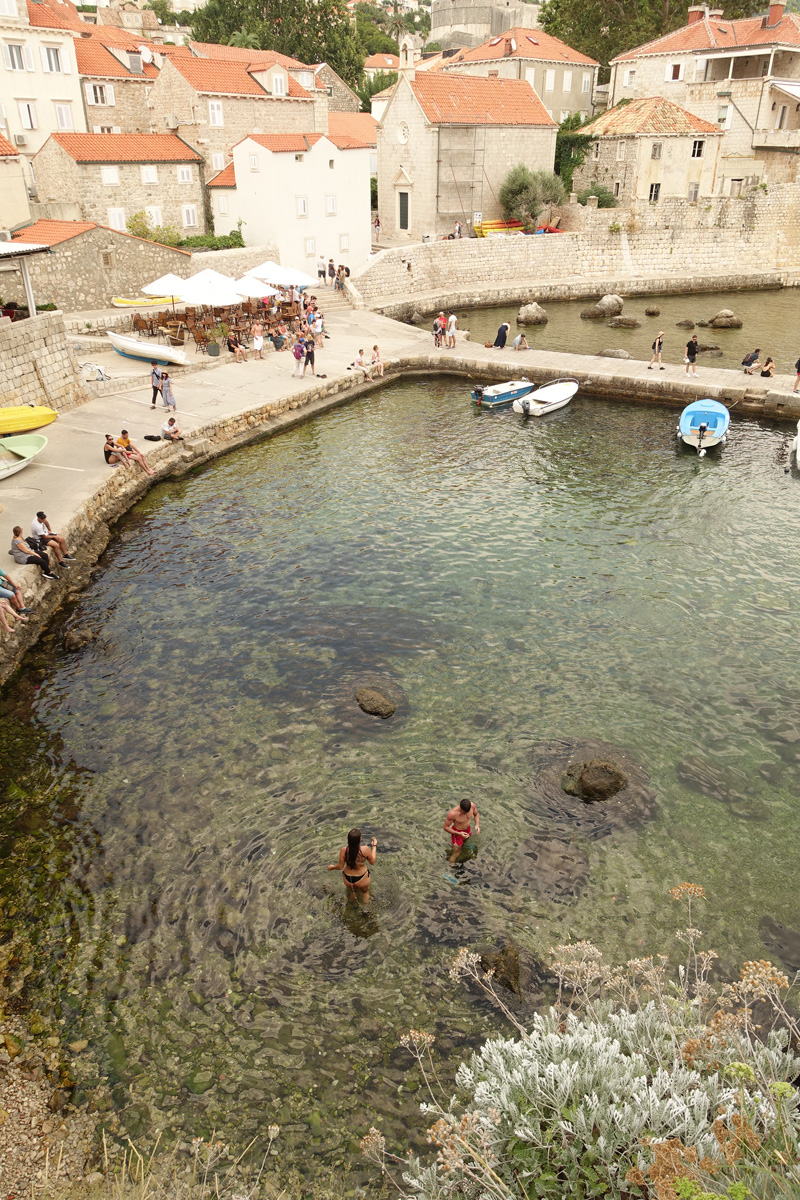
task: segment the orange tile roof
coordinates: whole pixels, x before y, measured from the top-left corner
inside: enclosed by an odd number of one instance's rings
[[[434,124],[489,125],[507,126],[522,125],[553,126],[558,125],[549,114],[531,86],[524,80],[506,79],[459,75],[454,73],[423,72],[417,74],[410,86],[427,119]]]
[[[148,42],[146,43],[154,54],[159,54],[167,58],[180,57],[186,57],[191,58],[192,54],[188,46],[184,45],[169,44],[157,42]]]
[[[650,134],[662,135],[677,134],[694,135],[699,134],[721,134],[719,126],[706,121],[663,97],[657,96],[628,102],[624,101],[596,117],[583,128],[597,136],[645,135]]]
[[[142,163],[202,161],[202,156],[174,134],[148,133],[137,134],[119,133],[53,133],[48,140],[55,140],[74,161],[81,163]]]
[[[752,46],[756,48],[777,45],[800,47],[800,13],[785,13],[779,22],[768,28],[763,27],[761,17],[727,20],[723,18],[704,18],[616,57],[611,63],[636,59],[641,56],[745,48]]]
[[[263,64],[270,65],[276,63],[287,68],[302,68],[306,65],[296,59],[271,50],[254,50],[216,44],[192,41],[190,45],[191,49],[198,57],[220,61],[237,62],[247,64]]]
[[[496,61],[504,58],[529,59],[550,62],[567,62],[590,66],[599,65],[596,61],[576,50],[558,38],[550,35],[539,29],[515,27],[475,48],[462,50],[443,61],[441,65],[446,70],[454,63]]]
[[[309,150],[324,135],[320,133],[312,133],[259,134],[248,134],[249,139],[275,153],[286,152],[302,153]]]
[[[266,69],[270,64],[265,63],[253,64],[248,68],[248,63],[196,58],[176,58],[173,64],[196,91],[207,94],[224,95],[249,95],[265,98],[269,94],[253,77],[251,72]],[[294,98],[311,99],[310,93],[300,86],[290,75],[288,81],[288,96]]]
[[[109,226],[92,222],[64,221],[45,219],[39,219],[31,225],[17,231],[12,235],[12,239],[31,243],[35,237],[36,243],[54,246],[97,228],[120,236],[142,241],[148,241],[124,231],[113,229]],[[191,252],[172,247],[165,247],[177,253],[191,257]],[[152,242],[150,244],[162,246],[162,243]]]
[[[18,157],[19,153],[18,151],[4,135],[0,134],[0,157]]]
[[[27,9],[30,25],[37,28],[61,29],[84,32],[91,28],[81,18],[75,6],[66,0],[52,0],[48,3],[27,0]]]
[[[143,70],[141,74],[134,73],[126,67],[102,44],[92,39],[75,39],[75,50],[79,75],[107,78],[153,79],[158,77],[158,70],[151,64],[143,64]]]
[[[333,141],[339,138],[348,138],[373,147],[377,146],[377,121],[370,113],[356,112],[329,112],[328,117],[329,135]]]
[[[88,26],[91,39],[107,46],[113,46],[119,49],[136,52],[141,45],[148,45],[154,52],[160,48],[149,42],[146,36],[142,35],[137,36],[127,30],[109,25]]]
[[[208,180],[207,187],[236,188],[235,170],[233,162],[231,162],[220,172]]]
[[[396,71],[399,69],[399,56],[389,53],[376,53],[367,57],[364,63],[364,68],[387,72]]]

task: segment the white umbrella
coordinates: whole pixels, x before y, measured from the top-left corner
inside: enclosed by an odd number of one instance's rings
[[[298,269],[290,267],[283,267],[273,261],[269,260],[259,266],[250,269],[249,275],[257,278],[266,280],[270,283],[285,286],[305,287],[313,285],[318,281],[310,275]]]
[[[188,287],[200,284],[211,283],[233,287],[234,281],[231,277],[223,274],[211,268],[207,268],[198,272],[186,280],[182,281],[182,290],[176,294],[182,298],[182,291]]]
[[[231,280],[218,281],[213,279],[201,279],[196,277],[185,283],[179,297],[186,305],[193,306],[204,305],[216,308],[235,306],[241,304],[242,297]]]
[[[234,283],[234,287],[241,296],[251,298],[262,298],[278,294],[276,290],[260,280],[249,275],[245,275]]]
[[[185,284],[187,282],[173,273],[168,273],[144,287],[140,291],[145,295],[164,297],[170,297],[178,294]]]

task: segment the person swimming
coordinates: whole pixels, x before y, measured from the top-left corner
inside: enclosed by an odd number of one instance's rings
[[[369,900],[370,878],[371,880],[370,866],[375,864],[377,849],[377,838],[372,838],[369,848],[361,844],[361,829],[356,827],[347,834],[347,845],[340,849],[338,864],[328,865],[328,870],[338,870],[342,871],[346,889],[353,896],[360,895],[365,902]]]
[[[480,824],[478,812],[475,804],[465,798],[447,813],[443,827],[444,831],[450,834],[453,850],[448,859],[451,864],[457,861],[465,842],[472,836],[472,821],[475,821],[475,833],[480,834]]]

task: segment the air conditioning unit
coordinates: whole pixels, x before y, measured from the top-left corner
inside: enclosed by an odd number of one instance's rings
[[[4,230],[0,229],[0,242],[10,242],[12,239],[12,234],[10,230]]]
[[[165,115],[164,119],[166,127],[173,130],[178,128],[180,123],[178,118],[175,114]]]
[[[24,134],[18,134],[14,134],[14,144],[17,146],[26,146],[28,142],[27,136]]]
[[[33,201],[38,201],[38,193],[35,186],[28,185],[27,188],[28,198]]]

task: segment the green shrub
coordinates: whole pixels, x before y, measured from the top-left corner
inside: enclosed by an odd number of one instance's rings
[[[617,207],[618,200],[611,191],[602,185],[595,182],[588,187],[582,190],[578,195],[578,203],[585,206],[590,196],[597,196],[598,200],[598,208],[613,208]]]
[[[527,229],[531,227],[538,215],[547,204],[559,205],[565,202],[566,191],[562,180],[551,171],[541,170],[533,171],[521,162],[512,168],[501,185],[499,191],[499,201],[505,220],[519,219]]]
[[[180,248],[193,249],[220,250],[244,248],[244,241],[240,230],[235,230],[226,235],[219,235],[211,234],[199,235],[183,239],[178,243]]]

